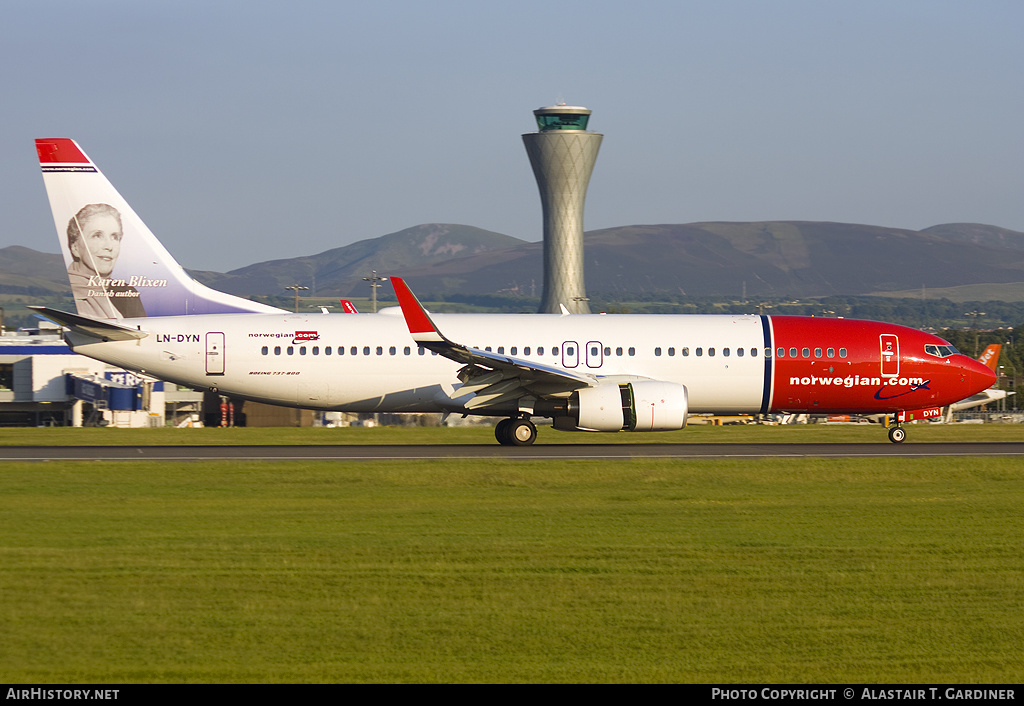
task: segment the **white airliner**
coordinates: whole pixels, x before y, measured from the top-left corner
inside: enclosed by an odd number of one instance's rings
[[[531,418],[552,418],[555,429],[605,432],[683,429],[690,413],[877,413],[897,415],[889,436],[894,443],[905,439],[901,418],[921,418],[990,386],[995,376],[988,367],[956,352],[950,344],[930,334],[895,325],[857,320],[751,315],[526,315],[428,314],[402,279],[391,277],[401,306],[375,314],[295,314],[209,289],[189,277],[72,139],[37,139],[37,149],[78,312],[37,309],[66,328],[65,339],[75,352],[156,378],[233,397],[299,408],[356,412],[443,412],[503,417],[494,434],[503,445],[531,445],[537,433]]]

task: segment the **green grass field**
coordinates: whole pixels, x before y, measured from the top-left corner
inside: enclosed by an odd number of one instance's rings
[[[0,682],[800,682],[1018,682],[1024,679],[1024,564],[1020,561],[1024,498],[1024,464],[1012,459],[823,460],[567,462],[495,461],[325,463],[321,462],[97,462],[0,464]]]

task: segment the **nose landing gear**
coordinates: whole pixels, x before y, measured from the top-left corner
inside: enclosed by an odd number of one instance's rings
[[[905,440],[906,436],[905,430],[897,424],[897,426],[891,427],[888,432],[889,440],[893,443],[901,443]]]

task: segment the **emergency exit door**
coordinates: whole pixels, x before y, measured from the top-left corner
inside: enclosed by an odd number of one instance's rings
[[[225,375],[224,353],[225,343],[225,334],[221,332],[210,332],[206,334],[206,375]]]

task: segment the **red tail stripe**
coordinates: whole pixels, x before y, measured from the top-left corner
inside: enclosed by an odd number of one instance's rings
[[[54,139],[36,139],[36,146],[40,163],[89,163],[88,159],[78,147],[73,140],[66,138],[56,138]]]

